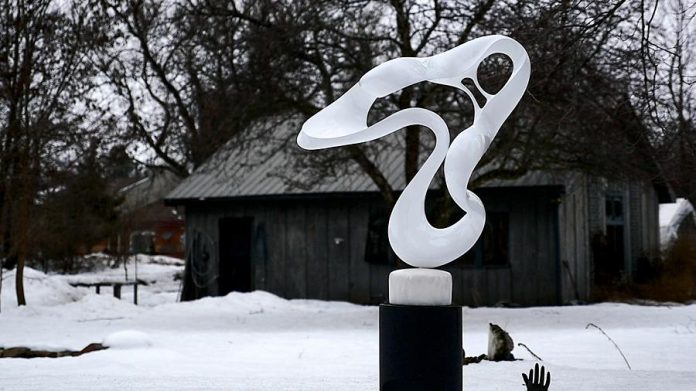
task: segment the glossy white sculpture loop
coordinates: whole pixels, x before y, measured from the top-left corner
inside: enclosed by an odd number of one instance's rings
[[[485,211],[481,200],[466,188],[474,169],[502,125],[522,97],[530,76],[529,58],[523,47],[511,38],[495,35],[478,38],[443,53],[425,58],[398,58],[379,65],[364,75],[359,82],[341,97],[305,122],[297,139],[298,144],[303,148],[311,150],[342,146],[375,140],[410,125],[422,125],[432,130],[436,139],[436,146],[417,174],[406,187],[394,206],[389,223],[389,239],[395,253],[405,262],[416,267],[438,267],[454,260],[470,249],[481,234],[485,221]],[[456,87],[468,94],[474,106],[475,117],[472,125],[456,137],[450,145],[448,127],[442,118],[434,112],[421,108],[409,108],[395,113],[371,126],[367,126],[367,115],[374,101],[406,87],[424,81]],[[425,215],[425,197],[430,183],[443,161],[446,184],[453,199],[467,214],[450,227],[441,229],[431,226]],[[477,70],[481,61],[492,54],[505,54],[512,60],[513,68],[511,76],[502,89],[495,95],[489,94],[478,85]],[[469,77],[487,100],[483,107],[478,106],[473,95],[461,82]]]

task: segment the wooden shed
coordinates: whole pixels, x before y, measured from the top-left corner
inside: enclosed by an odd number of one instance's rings
[[[265,290],[284,297],[350,301],[356,303],[381,303],[388,296],[387,285],[389,272],[406,265],[398,261],[388,247],[387,232],[388,211],[370,179],[359,174],[328,179],[309,188],[288,187],[283,179],[273,174],[276,169],[287,164],[288,154],[277,152],[257,166],[241,168],[238,154],[228,153],[216,166],[240,167],[231,174],[208,166],[195,172],[166,197],[166,204],[185,210],[187,270],[182,299],[189,300],[211,295],[224,295],[232,291]],[[591,299],[593,284],[629,280],[638,273],[642,260],[654,258],[658,250],[658,198],[654,186],[644,182],[617,183],[577,173],[532,172],[517,180],[499,181],[474,191],[482,198],[487,211],[487,227],[476,246],[466,255],[443,268],[453,273],[454,301],[463,305],[480,306],[506,303],[521,305],[552,305]],[[386,160],[383,171],[395,188],[403,188],[402,165]]]

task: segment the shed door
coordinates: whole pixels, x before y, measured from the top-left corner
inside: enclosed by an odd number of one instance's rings
[[[219,266],[218,289],[220,295],[225,295],[231,291],[248,292],[253,289],[252,279],[251,254],[251,245],[253,221],[253,217],[242,217],[240,218],[223,218],[219,220],[219,252],[220,256]]]
[[[606,217],[606,240],[602,247],[595,251],[595,282],[602,284],[609,284],[620,278],[626,269],[626,248],[627,232],[625,227],[624,212],[624,204],[622,195],[607,195],[605,203]]]

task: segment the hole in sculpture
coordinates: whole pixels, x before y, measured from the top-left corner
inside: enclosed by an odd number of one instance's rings
[[[477,71],[477,79],[482,89],[489,94],[493,95],[499,92],[510,78],[512,73],[513,66],[512,61],[507,55],[501,54],[492,54],[484,59],[479,65]]]
[[[366,125],[370,126],[397,112],[410,107],[418,107],[430,110],[441,116],[447,124],[451,132],[451,138],[473,124],[474,109],[470,97],[464,92],[453,87],[428,82],[424,82],[409,86],[392,94],[376,99],[368,113]]]
[[[367,125],[371,126],[389,116],[401,110],[395,105],[396,98],[395,93],[387,96],[377,98],[373,104],[368,112],[367,119]]]
[[[367,124],[370,126],[396,112],[400,111],[399,104],[404,104],[402,94],[409,98],[407,107],[419,107],[431,110],[442,117],[447,124],[450,132],[450,140],[473,124],[474,114],[474,104],[470,98],[465,92],[450,86],[424,82],[406,88],[402,90],[376,100],[369,111]],[[445,187],[441,166],[438,174],[431,180],[430,189],[426,196],[426,216],[431,225],[437,228],[449,227],[452,223],[457,221],[465,214],[451,198]],[[424,127],[418,127],[418,171],[435,148],[435,138],[433,132]],[[406,138],[404,129],[396,133],[394,138],[384,137],[381,144],[374,142],[370,144],[383,153],[385,148],[395,148],[403,153],[403,143]],[[369,251],[380,249],[379,255],[372,258],[379,259],[385,259],[384,250],[375,244]]]
[[[407,108],[414,107],[420,107],[429,108],[424,106],[420,97],[430,93],[432,87],[437,85],[432,83],[424,82],[408,86],[404,88],[386,96],[377,98],[369,110],[367,118],[367,125],[370,126],[395,113]]]
[[[487,100],[483,94],[479,90],[471,78],[466,78],[461,81],[462,85],[470,91],[474,97],[478,106],[482,108],[486,104]]]
[[[425,206],[426,216],[431,225],[436,228],[445,228],[450,226],[463,217],[465,213],[453,200],[447,188],[444,184],[444,180],[441,168],[436,176],[431,182],[430,189],[426,194]]]
[[[441,116],[447,124],[450,131],[451,140],[464,130],[468,128],[473,124],[474,116],[474,103],[470,98],[468,94],[461,90],[447,86],[440,86],[432,91],[429,97],[430,102],[429,108]]]

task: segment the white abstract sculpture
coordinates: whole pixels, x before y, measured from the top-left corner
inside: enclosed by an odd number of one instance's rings
[[[481,201],[467,186],[475,166],[487,149],[500,128],[522,97],[530,77],[530,66],[528,54],[519,43],[508,37],[493,35],[472,40],[443,53],[424,58],[399,58],[385,62],[366,73],[359,82],[341,97],[305,122],[297,139],[298,144],[303,148],[312,150],[349,145],[374,140],[411,125],[422,125],[433,131],[436,141],[435,148],[420,170],[402,192],[391,213],[388,230],[389,239],[394,252],[405,262],[418,268],[433,268],[449,263],[465,253],[475,244],[483,229],[485,221],[485,210]],[[447,124],[437,113],[421,108],[410,108],[399,111],[370,126],[366,126],[368,113],[375,100],[417,83],[426,81],[446,85],[462,90],[471,98],[474,108],[474,120],[471,126],[454,138],[451,144]],[[466,215],[448,228],[435,228],[428,222],[425,212],[425,197],[430,183],[443,161],[446,184],[453,199]],[[512,74],[502,89],[493,96],[480,87],[477,78],[477,69],[482,60],[493,54],[505,54],[512,60]],[[461,82],[469,77],[487,100],[483,107],[479,107],[472,93]],[[394,288],[395,281],[390,277],[390,293]]]

